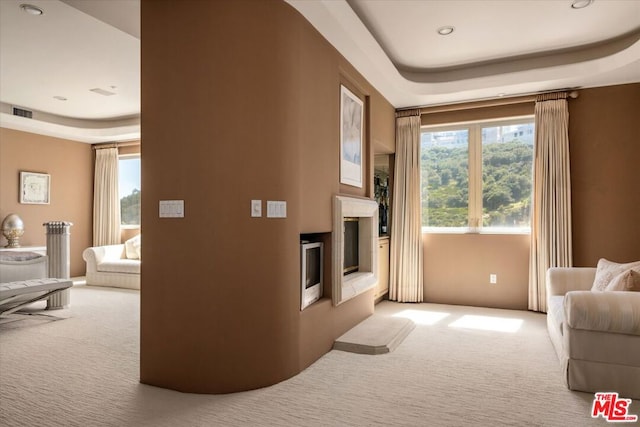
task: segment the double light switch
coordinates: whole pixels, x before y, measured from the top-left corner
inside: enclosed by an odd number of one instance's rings
[[[159,218],[184,218],[184,200],[159,200]]]

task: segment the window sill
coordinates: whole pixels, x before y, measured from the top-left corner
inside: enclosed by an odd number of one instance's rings
[[[502,228],[487,228],[476,230],[469,228],[455,228],[453,227],[449,228],[445,227],[439,228],[422,227],[422,234],[469,234],[492,235],[502,235],[506,234],[513,235],[530,235],[531,233],[530,229]]]
[[[140,229],[140,225],[127,225],[121,224],[120,228],[123,229],[127,230],[131,230]]]

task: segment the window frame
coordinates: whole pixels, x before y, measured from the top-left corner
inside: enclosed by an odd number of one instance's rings
[[[118,161],[123,160],[136,159],[140,159],[141,163],[141,153],[132,153],[128,154],[118,154]],[[137,230],[141,228],[141,224],[123,224],[121,217],[120,224],[120,229],[127,230]],[[123,196],[119,194],[119,204]],[[140,169],[140,182],[141,180],[141,171]],[[120,173],[117,179],[120,180]],[[142,219],[140,216],[140,223]],[[140,187],[140,193],[142,190]],[[141,170],[141,164],[140,167]]]
[[[483,207],[482,178],[482,168],[483,164],[482,153],[482,128],[526,124],[534,124],[534,143],[533,148],[535,157],[535,115],[524,115],[503,118],[459,122],[442,124],[422,125],[420,131],[420,135],[427,132],[441,132],[467,130],[468,134],[468,214],[466,227],[439,227],[422,225],[422,233],[433,234],[524,234],[529,235],[532,227],[483,227],[482,222]],[[532,190],[531,199],[533,202],[533,161],[532,164]],[[419,154],[422,159],[422,147]]]

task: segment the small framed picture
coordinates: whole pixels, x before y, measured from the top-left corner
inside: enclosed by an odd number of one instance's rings
[[[341,151],[340,174],[340,183],[362,188],[363,184],[362,173],[363,141],[363,119],[364,115],[363,106],[363,101],[345,87],[341,85],[340,120],[340,147]]]
[[[49,174],[21,171],[20,174],[20,203],[25,204],[50,204],[50,183],[51,179]]]

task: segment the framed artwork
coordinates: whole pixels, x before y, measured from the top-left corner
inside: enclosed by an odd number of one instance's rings
[[[363,101],[345,87],[341,85],[340,102],[340,150],[341,154],[340,171],[340,183],[362,188],[363,184],[362,173],[363,143],[363,119],[364,115],[363,106]]]
[[[50,204],[50,175],[48,174],[30,172],[20,171],[20,203],[25,204]]]

